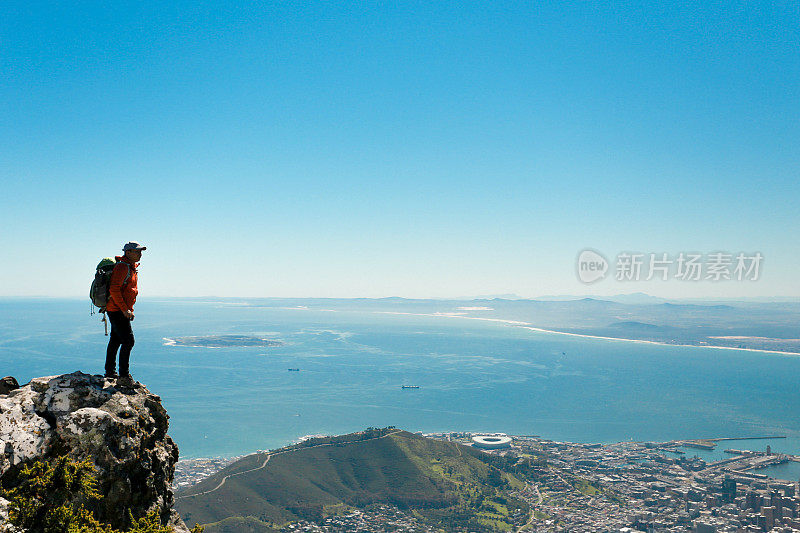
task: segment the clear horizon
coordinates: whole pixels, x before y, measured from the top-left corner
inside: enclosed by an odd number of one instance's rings
[[[0,124],[0,228],[0,297],[79,297],[86,295],[96,263],[133,239],[147,244],[140,275],[141,297],[369,297],[450,298],[461,295],[514,294],[524,297],[566,294],[602,296],[640,292],[666,298],[800,297],[799,199],[800,195],[800,9],[795,5],[765,2],[683,5],[643,2],[617,6],[597,2],[534,4],[510,2],[479,6],[422,3],[397,5],[255,3],[244,6],[143,2],[128,7],[90,3],[77,6],[39,5],[10,1],[0,28],[3,120]],[[610,260],[622,253],[763,254],[763,265],[757,281],[617,281],[612,277],[586,286],[576,276],[576,257],[584,249],[599,250]]]
[[[304,296],[223,296],[213,294],[190,296],[165,296],[161,295],[149,296],[145,299],[154,300],[187,299],[256,300],[351,300],[362,299],[370,300],[393,299],[443,301],[476,301],[492,299],[509,300],[571,301],[588,298],[601,300],[606,299],[610,300],[619,299],[624,303],[633,303],[625,300],[629,297],[641,298],[644,303],[648,300],[661,301],[693,301],[706,302],[729,301],[733,303],[738,302],[789,303],[800,302],[800,296],[763,296],[741,297],[696,297],[674,298],[658,296],[637,292],[599,295],[595,294],[570,294],[525,296],[509,294],[445,297],[410,297],[394,295],[369,297],[349,296],[328,296],[324,297]],[[0,296],[0,300],[83,300],[78,296],[45,296],[18,295],[14,296]]]

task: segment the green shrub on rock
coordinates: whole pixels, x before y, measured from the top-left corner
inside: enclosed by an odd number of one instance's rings
[[[31,533],[174,533],[171,527],[160,525],[156,511],[136,520],[129,509],[131,526],[125,530],[119,530],[100,522],[86,506],[102,498],[96,487],[97,483],[92,462],[88,459],[76,463],[63,455],[50,463],[38,460],[23,467],[17,477],[14,488],[0,491],[0,495],[9,500],[9,511],[8,522]],[[196,525],[191,533],[201,533],[203,528]]]

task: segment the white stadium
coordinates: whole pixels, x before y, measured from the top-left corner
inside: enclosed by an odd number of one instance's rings
[[[510,448],[511,446],[512,439],[505,434],[491,434],[489,435],[476,435],[471,438],[473,445],[478,448],[495,450],[494,449]]]

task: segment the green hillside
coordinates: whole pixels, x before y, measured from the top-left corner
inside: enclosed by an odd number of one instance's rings
[[[412,513],[430,524],[450,530],[461,525],[473,531],[505,531],[527,519],[528,506],[507,492],[522,487],[523,483],[511,474],[504,458],[487,454],[467,446],[429,439],[400,430],[372,430],[366,432],[310,441],[274,452],[266,463],[267,454],[258,454],[246,457],[198,484],[178,494],[177,508],[187,523],[207,524],[207,533],[234,531],[269,532],[295,520],[317,520],[353,507],[360,508],[376,503],[387,503]]]

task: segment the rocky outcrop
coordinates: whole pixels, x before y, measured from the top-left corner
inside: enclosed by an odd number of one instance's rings
[[[0,396],[0,479],[6,487],[26,461],[67,455],[76,460],[91,459],[95,466],[99,490],[103,497],[97,512],[101,519],[121,528],[127,526],[128,510],[137,518],[155,510],[163,523],[173,525],[178,532],[188,531],[173,508],[172,480],[179,449],[167,433],[169,418],[158,397],[138,383],[128,386],[118,384],[116,380],[76,372],[69,374],[34,379],[29,383]]]
[[[4,395],[9,393],[12,390],[18,389],[19,386],[16,380],[13,376],[7,376],[0,379],[0,395]]]

